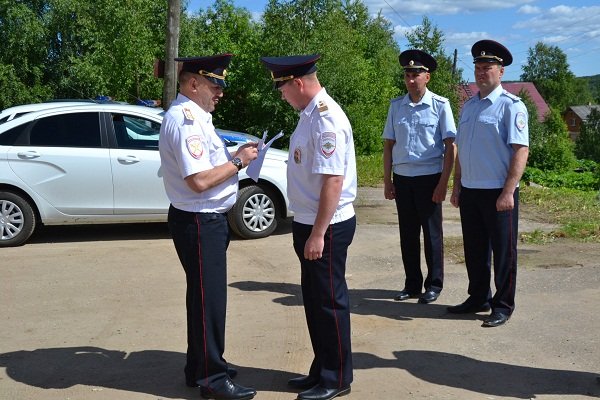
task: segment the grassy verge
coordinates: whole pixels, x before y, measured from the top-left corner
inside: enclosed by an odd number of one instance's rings
[[[521,240],[530,243],[547,243],[559,238],[569,238],[581,241],[600,243],[600,203],[597,191],[586,191],[558,188],[543,188],[521,185],[520,198],[521,215],[526,212],[528,218],[536,221],[556,224],[560,227],[552,232],[535,231],[530,233],[521,235]],[[358,182],[360,186],[380,186],[383,181],[383,162],[381,154],[366,156],[357,156],[357,162]]]

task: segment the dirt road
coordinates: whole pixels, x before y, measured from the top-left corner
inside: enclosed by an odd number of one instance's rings
[[[446,314],[445,306],[461,302],[466,296],[467,275],[459,257],[448,257],[445,288],[438,302],[429,305],[392,301],[395,292],[404,286],[394,205],[380,199],[380,189],[362,189],[357,205],[359,226],[349,255],[348,282],[351,292],[355,379],[349,399],[583,399],[600,397],[600,246],[563,241],[543,246],[521,245],[516,310],[508,324],[500,328],[481,329],[482,315],[457,316]],[[0,250],[0,399],[88,400],[199,399],[199,391],[184,386],[185,338],[184,276],[164,224],[55,228],[43,230],[28,246]],[[311,355],[301,302],[298,264],[292,249],[289,222],[268,239],[232,242],[229,254],[229,292],[226,358],[239,368],[238,382],[258,388],[257,400],[295,399],[297,393],[285,387],[287,379],[307,371]],[[444,209],[446,238],[459,241],[460,227],[457,211],[449,207]],[[552,226],[537,224],[522,216],[520,230],[548,229]]]

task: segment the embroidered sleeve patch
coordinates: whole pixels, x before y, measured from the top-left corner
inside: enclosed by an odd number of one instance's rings
[[[202,157],[203,153],[203,149],[201,137],[197,135],[193,135],[195,136],[191,136],[186,139],[186,144],[188,151],[192,157],[196,159],[200,159]]]
[[[322,155],[326,158],[330,158],[334,154],[336,147],[336,137],[335,133],[330,132],[326,132],[321,135],[321,151]]]
[[[515,120],[515,124],[519,131],[522,131],[527,125],[527,118],[524,112],[518,112],[516,115]]]

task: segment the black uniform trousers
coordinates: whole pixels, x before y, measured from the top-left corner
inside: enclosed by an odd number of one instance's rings
[[[425,290],[432,290],[439,293],[443,289],[444,267],[442,213],[442,204],[432,202],[433,192],[439,181],[441,174],[435,174],[411,177],[393,174],[393,182],[395,190],[395,199],[398,217],[402,258],[406,277],[404,289],[413,294],[419,294],[424,284]],[[423,232],[423,240],[425,259],[428,271],[424,282],[421,268],[421,228]]]
[[[226,377],[227,364],[223,357],[225,340],[226,306],[227,295],[226,254],[230,238],[226,215],[218,213],[198,213],[182,211],[171,206],[168,215],[168,225],[180,261],[185,271],[187,286],[186,298],[187,320],[187,337],[188,341],[185,374],[187,382],[196,382],[201,386],[209,389],[218,386]]]
[[[514,191],[514,206],[513,210],[498,212],[496,208],[496,202],[503,189],[473,189],[462,187],[459,200],[464,245],[465,259],[469,281],[468,293],[469,297],[468,302],[472,304],[482,304],[489,301],[493,311],[511,315],[515,306],[516,277],[517,273],[517,251],[519,188]],[[496,292],[492,298],[490,288],[492,255],[493,255],[494,277]]]
[[[353,379],[353,371],[351,347],[350,312],[348,289],[345,277],[347,250],[353,239],[356,227],[356,218],[329,225],[324,238],[325,242],[322,258],[315,260],[304,259],[304,247],[313,226],[294,222],[292,227],[294,248],[301,265],[301,282],[304,307],[308,329],[314,354],[314,358],[309,371],[309,375],[319,380],[321,386],[327,388],[342,388],[350,385]]]

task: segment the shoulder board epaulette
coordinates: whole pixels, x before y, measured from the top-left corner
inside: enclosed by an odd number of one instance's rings
[[[442,96],[438,95],[434,93],[432,93],[432,98],[443,103],[445,103],[449,101],[448,98],[446,98]]]
[[[521,100],[520,97],[517,96],[505,90],[503,90],[503,94],[512,99],[512,100],[516,102]]]
[[[189,108],[183,108],[183,111],[185,119],[190,121],[194,121],[194,116],[192,112]]]
[[[392,103],[397,102],[403,100],[403,98],[406,96],[401,96],[391,99],[390,103],[391,102]]]
[[[322,101],[319,101],[317,105],[319,113],[322,114],[328,111],[328,107],[326,103],[325,102],[321,100]]]

